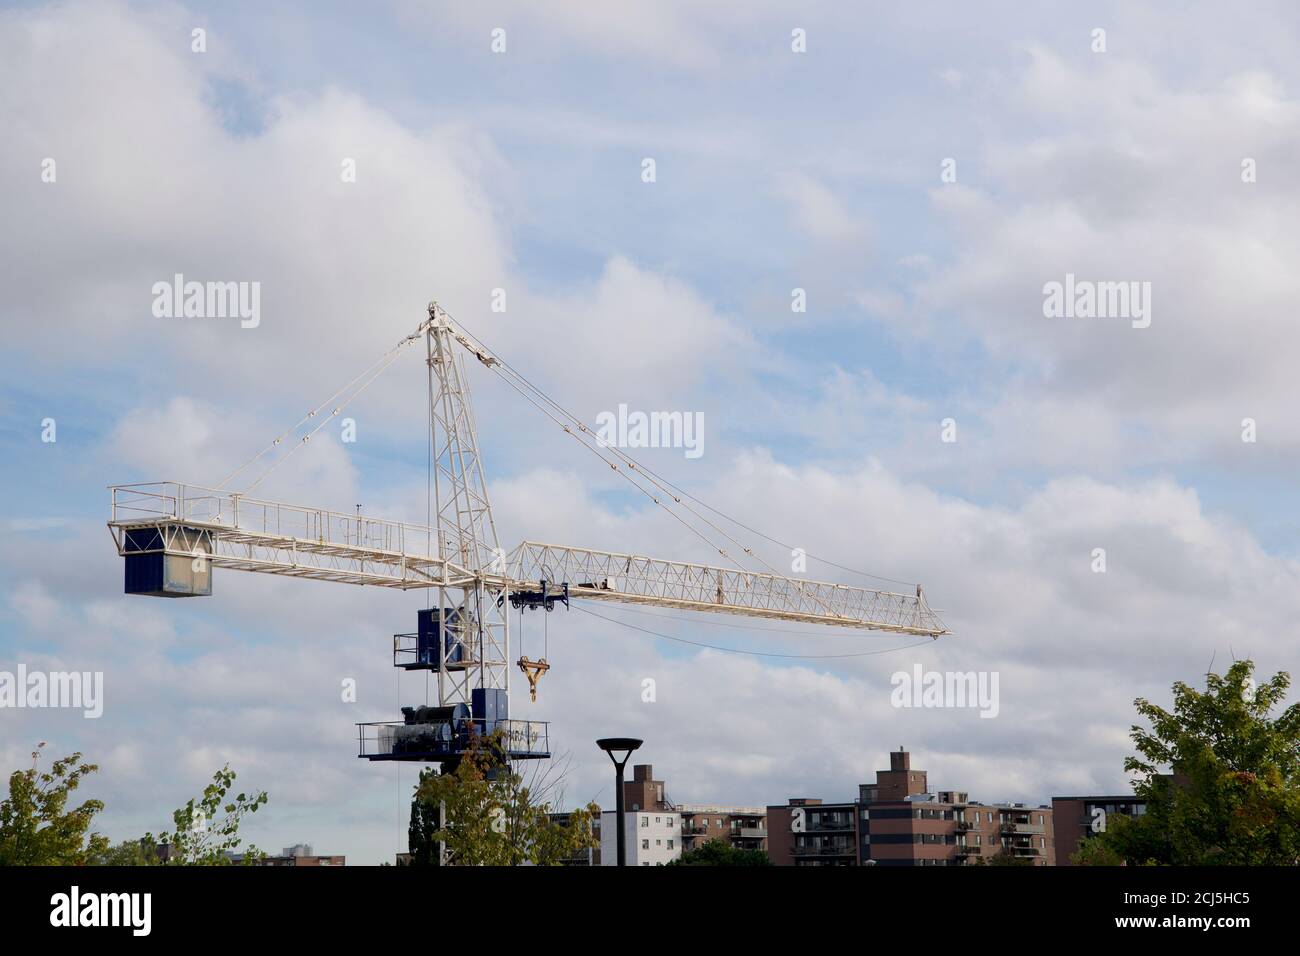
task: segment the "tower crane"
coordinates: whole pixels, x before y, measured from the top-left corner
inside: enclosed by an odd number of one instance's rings
[[[402,721],[358,724],[359,758],[454,764],[478,736],[498,734],[507,760],[549,758],[548,723],[510,719],[511,637],[508,612],[585,599],[939,638],[948,632],[918,585],[912,594],[809,580],[740,565],[760,559],[691,505],[695,499],[595,435],[431,302],[426,319],[378,362],[214,488],[171,481],[111,486],[110,530],[125,567],[125,592],[170,598],[210,595],[215,568],[405,590],[425,588],[438,595],[434,605],[419,612],[416,632],[393,635],[394,666],[435,675],[437,706],[404,707]],[[500,375],[530,403],[713,547],[728,565],[710,565],[526,540],[507,553],[499,545],[481,458],[466,372],[467,357]],[[424,525],[262,500],[248,493],[273,469],[304,445],[403,352],[422,340],[425,347],[431,453],[431,521]],[[269,453],[274,460],[265,474],[239,492],[224,486]],[[685,510],[737,544],[744,557],[720,546],[680,516]],[[517,662],[533,693],[550,664],[523,656]],[[286,439],[304,424],[312,428],[294,444]]]

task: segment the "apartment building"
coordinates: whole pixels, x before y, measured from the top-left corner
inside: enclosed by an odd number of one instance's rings
[[[624,782],[625,809],[629,811],[658,811],[678,813],[681,822],[680,831],[674,842],[678,853],[701,846],[710,840],[723,839],[733,846],[745,849],[765,850],[767,837],[766,812],[762,807],[727,806],[707,804],[675,804],[668,796],[665,782],[654,778],[652,764],[633,765],[632,779]]]
[[[767,843],[766,810],[760,807],[745,807],[713,805],[683,804],[676,807],[682,818],[682,832],[683,850],[688,851],[713,840],[723,840],[740,849],[765,851]]]
[[[816,798],[791,798],[786,806],[767,806],[768,834],[768,857],[777,865],[814,866],[850,866],[859,864],[858,802],[827,804]]]
[[[624,812],[622,823],[626,837],[626,862],[628,866],[647,866],[664,865],[680,857],[682,851],[681,838],[681,815],[675,811],[650,808]],[[601,815],[600,838],[600,865],[617,866],[617,811],[603,811]]]
[[[787,806],[768,806],[768,852],[775,865],[841,865],[942,866],[987,863],[998,854],[1035,865],[1055,864],[1055,840],[1051,808],[972,802],[964,791],[929,792],[927,771],[911,768],[909,753],[901,749],[890,754],[890,769],[877,772],[875,784],[861,784],[857,801],[829,804],[813,798],[792,798]]]
[[[346,859],[345,855],[315,855],[312,845],[297,844],[290,847],[284,847],[279,855],[268,855],[256,861],[257,865],[265,866],[298,867],[346,866]],[[244,861],[244,854],[228,854],[232,862],[239,863]]]
[[[1052,802],[1055,843],[1058,849],[1056,865],[1065,866],[1073,865],[1070,858],[1079,848],[1082,842],[1106,827],[1107,820],[1115,815],[1140,816],[1146,812],[1146,805],[1144,801],[1131,794],[1124,796],[1079,796],[1053,797]]]

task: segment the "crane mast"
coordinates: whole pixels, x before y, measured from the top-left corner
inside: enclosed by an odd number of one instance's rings
[[[458,646],[471,665],[463,669],[440,667],[437,671],[438,705],[470,704],[474,687],[509,692],[509,625],[506,604],[509,589],[499,572],[489,584],[484,572],[501,569],[503,556],[492,515],[465,373],[463,352],[453,347],[454,328],[437,303],[430,303],[425,327],[432,479],[430,489],[437,541],[436,553],[468,572],[468,578],[453,584],[444,564],[444,580],[437,584],[439,631],[450,636],[439,647]]]

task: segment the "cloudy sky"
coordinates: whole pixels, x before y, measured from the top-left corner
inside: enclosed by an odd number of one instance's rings
[[[354,725],[425,700],[425,678],[391,668],[391,634],[412,629],[424,596],[218,571],[212,599],[167,602],[127,596],[106,524],[109,484],[168,479],[213,484],[416,327],[433,298],[550,395],[589,421],[622,405],[703,413],[705,453],[647,452],[650,466],[754,529],[852,569],[923,585],[955,635],[918,648],[889,635],[596,608],[617,623],[559,610],[549,619],[549,672],[535,705],[516,692],[513,713],[550,721],[554,751],[567,756],[566,803],[612,800],[611,771],[594,738],[635,734],[676,802],[779,803],[796,794],[848,799],[903,744],[936,788],[964,789],[985,802],[1122,790],[1134,697],[1168,700],[1169,685],[1249,655],[1262,671],[1295,670],[1300,587],[1294,484],[1300,453],[1296,404],[1300,118],[1300,15],[1286,2],[1237,10],[1189,2],[1171,19],[1137,4],[872,5],[850,15],[829,2],[518,3],[267,4],[23,3],[0,9],[0,485],[0,669],[103,671],[104,716],[64,710],[0,710],[0,770],[19,768],[37,740],[101,765],[88,790],[108,802],[101,828],[116,840],[160,829],[224,762],[272,797],[248,835],[272,850],[299,841],[370,864],[405,849],[406,806],[417,768],[356,760]],[[700,541],[627,487],[477,365],[470,376],[498,525],[508,546],[526,538],[708,561]],[[415,521],[425,520],[425,370],[408,354],[355,403],[356,443],[330,429],[257,488],[264,497]],[[1000,712],[892,707],[890,675],[914,667],[999,674]],[[174,276],[260,283],[260,322],[154,316],[152,285]],[[1045,283],[1080,280],[1149,283],[1149,327],[1122,317],[1045,317]],[[624,623],[727,648],[808,656],[804,659],[748,656],[658,640]],[[808,576],[871,586],[871,580],[810,560]],[[789,564],[788,550],[748,537],[770,563]],[[540,621],[525,621],[525,652],[537,657]]]

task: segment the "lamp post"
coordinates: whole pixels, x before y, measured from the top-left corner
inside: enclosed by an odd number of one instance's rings
[[[609,755],[616,768],[617,865],[621,867],[626,866],[626,839],[624,813],[624,768],[632,753],[642,745],[643,740],[632,738],[605,738],[597,740],[597,745]],[[624,753],[621,760],[614,755],[618,752]]]

